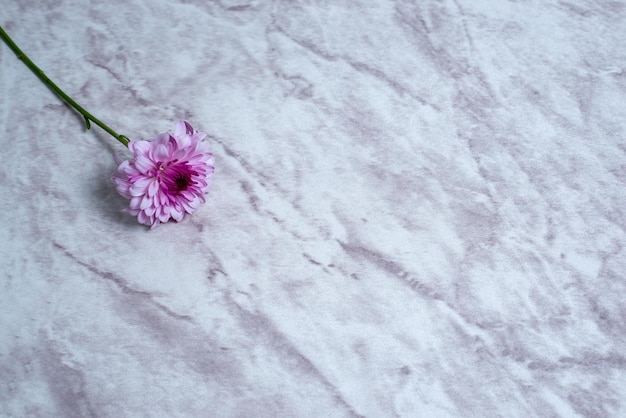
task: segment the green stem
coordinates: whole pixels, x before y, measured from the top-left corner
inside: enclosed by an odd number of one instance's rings
[[[127,147],[130,141],[126,136],[118,134],[105,124],[93,116],[71,98],[46,76],[44,72],[35,65],[21,50],[3,29],[0,25],[0,36],[3,40],[23,63],[45,84],[55,93],[71,106],[84,117],[87,130],[90,129],[90,121],[96,124],[124,145]]]

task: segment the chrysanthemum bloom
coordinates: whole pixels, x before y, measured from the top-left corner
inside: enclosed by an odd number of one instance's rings
[[[130,201],[129,207],[124,210],[137,218],[139,223],[154,227],[171,219],[181,221],[186,213],[191,214],[205,201],[204,194],[208,191],[211,177],[214,171],[213,155],[208,150],[208,142],[204,139],[207,134],[193,129],[189,123],[181,120],[177,122],[173,134],[163,133],[152,139],[129,142],[128,147],[135,156],[132,160],[122,161],[116,158],[119,166],[112,178],[118,192]]]

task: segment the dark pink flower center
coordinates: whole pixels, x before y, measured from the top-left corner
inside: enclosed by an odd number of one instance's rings
[[[178,173],[178,174],[174,180],[174,181],[176,185],[176,191],[182,191],[186,189],[187,187],[191,182],[191,175],[188,173]]]
[[[167,192],[175,193],[184,191],[195,184],[197,183],[192,180],[192,176],[197,174],[187,162],[170,161],[170,163],[162,165],[159,163],[158,171],[159,170],[161,184],[169,191]]]

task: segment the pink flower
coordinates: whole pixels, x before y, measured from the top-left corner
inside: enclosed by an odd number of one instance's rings
[[[131,160],[122,161],[116,157],[119,166],[112,178],[118,192],[124,197],[130,200],[129,207],[124,210],[137,218],[139,223],[154,227],[171,219],[181,221],[186,213],[191,214],[205,201],[204,194],[208,191],[211,177],[214,171],[213,155],[208,151],[208,141],[204,140],[207,134],[194,130],[187,121],[177,121],[173,134],[163,133],[152,139],[146,140],[132,141],[127,145],[135,157]]]

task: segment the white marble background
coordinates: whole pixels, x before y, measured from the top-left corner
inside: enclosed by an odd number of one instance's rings
[[[169,129],[181,117],[210,135],[217,169],[207,203],[190,218],[150,230],[118,210],[126,205],[108,180],[115,168],[112,153],[130,154],[101,129],[84,130],[81,119],[44,87],[3,43],[0,47],[0,252],[0,417],[554,417],[626,417],[626,15],[625,1],[323,0],[131,0],[2,1],[0,23],[47,74],[95,115],[132,139],[147,138]]]

